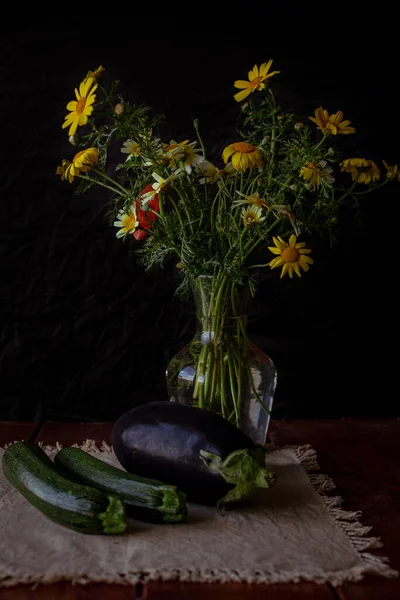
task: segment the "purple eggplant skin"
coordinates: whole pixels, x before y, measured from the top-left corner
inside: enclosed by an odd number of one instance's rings
[[[221,474],[209,468],[200,455],[200,451],[205,451],[224,459],[237,450],[247,449],[254,451],[260,448],[242,431],[223,417],[211,411],[189,405],[175,403],[167,401],[153,401],[136,406],[119,417],[114,424],[112,431],[112,443],[115,454],[120,463],[128,472],[174,485],[186,494],[188,501],[208,505],[216,504],[236,486],[227,482]]]

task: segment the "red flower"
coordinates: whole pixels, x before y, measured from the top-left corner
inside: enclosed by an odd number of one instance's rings
[[[135,201],[135,205],[137,213],[137,219],[139,223],[140,229],[138,229],[132,234],[136,240],[141,240],[146,236],[157,216],[152,210],[159,212],[159,201],[158,194],[155,194],[154,196],[148,203],[149,210],[145,211],[140,208],[141,200],[141,196],[153,190],[152,184],[147,185],[137,197]]]

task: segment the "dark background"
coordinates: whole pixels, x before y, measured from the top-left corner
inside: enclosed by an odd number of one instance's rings
[[[324,27],[311,40],[303,33],[295,44],[292,38],[239,32],[227,26],[224,33],[208,29],[189,35],[179,31],[158,35],[140,28],[113,33],[109,23],[99,30],[86,21],[79,32],[76,23],[65,31],[55,28],[1,33],[1,104],[0,291],[1,313],[0,352],[0,420],[112,420],[135,403],[166,396],[164,373],[168,358],[189,340],[194,330],[193,306],[173,296],[178,283],[174,260],[162,270],[147,275],[135,263],[134,246],[120,242],[106,220],[107,196],[94,188],[84,196],[73,196],[73,187],[55,175],[56,167],[72,155],[66,131],[61,129],[67,104],[85,73],[103,64],[110,79],[120,79],[130,101],[144,103],[166,115],[165,137],[194,139],[192,120],[197,116],[210,158],[217,157],[234,136],[239,109],[233,98],[233,80],[246,79],[249,68],[273,58],[280,75],[273,80],[281,105],[307,117],[320,105],[335,113],[340,108],[356,128],[356,136],[343,136],[349,154],[393,163],[400,161],[397,83],[398,57],[385,42],[372,48],[370,34],[357,46],[346,28],[337,27],[334,49]],[[366,196],[360,221],[355,224],[352,215],[344,214],[338,232],[338,244],[331,250],[327,243],[314,242],[312,269],[300,279],[280,280],[278,272],[264,274],[249,314],[249,335],[277,364],[278,380],[273,417],[278,418],[365,416],[399,416],[395,383],[397,371],[397,297],[398,261],[396,212],[400,194],[400,183]]]

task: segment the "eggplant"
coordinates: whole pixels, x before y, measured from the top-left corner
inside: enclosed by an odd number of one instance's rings
[[[114,452],[121,465],[127,472],[144,477],[155,479],[177,487],[185,493],[188,501],[200,504],[215,505],[219,508],[226,508],[228,504],[236,503],[254,493],[260,488],[270,488],[276,483],[276,476],[265,468],[265,459],[266,447],[256,444],[241,430],[219,414],[194,406],[175,403],[167,401],[153,401],[136,406],[119,417],[114,424],[112,430],[112,443]]]

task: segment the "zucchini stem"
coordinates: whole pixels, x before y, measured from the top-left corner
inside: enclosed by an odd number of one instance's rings
[[[103,532],[106,534],[121,534],[125,532],[127,527],[126,510],[124,502],[118,497],[110,495],[111,496],[107,496],[109,502],[106,510],[98,515],[99,518],[103,524]]]

